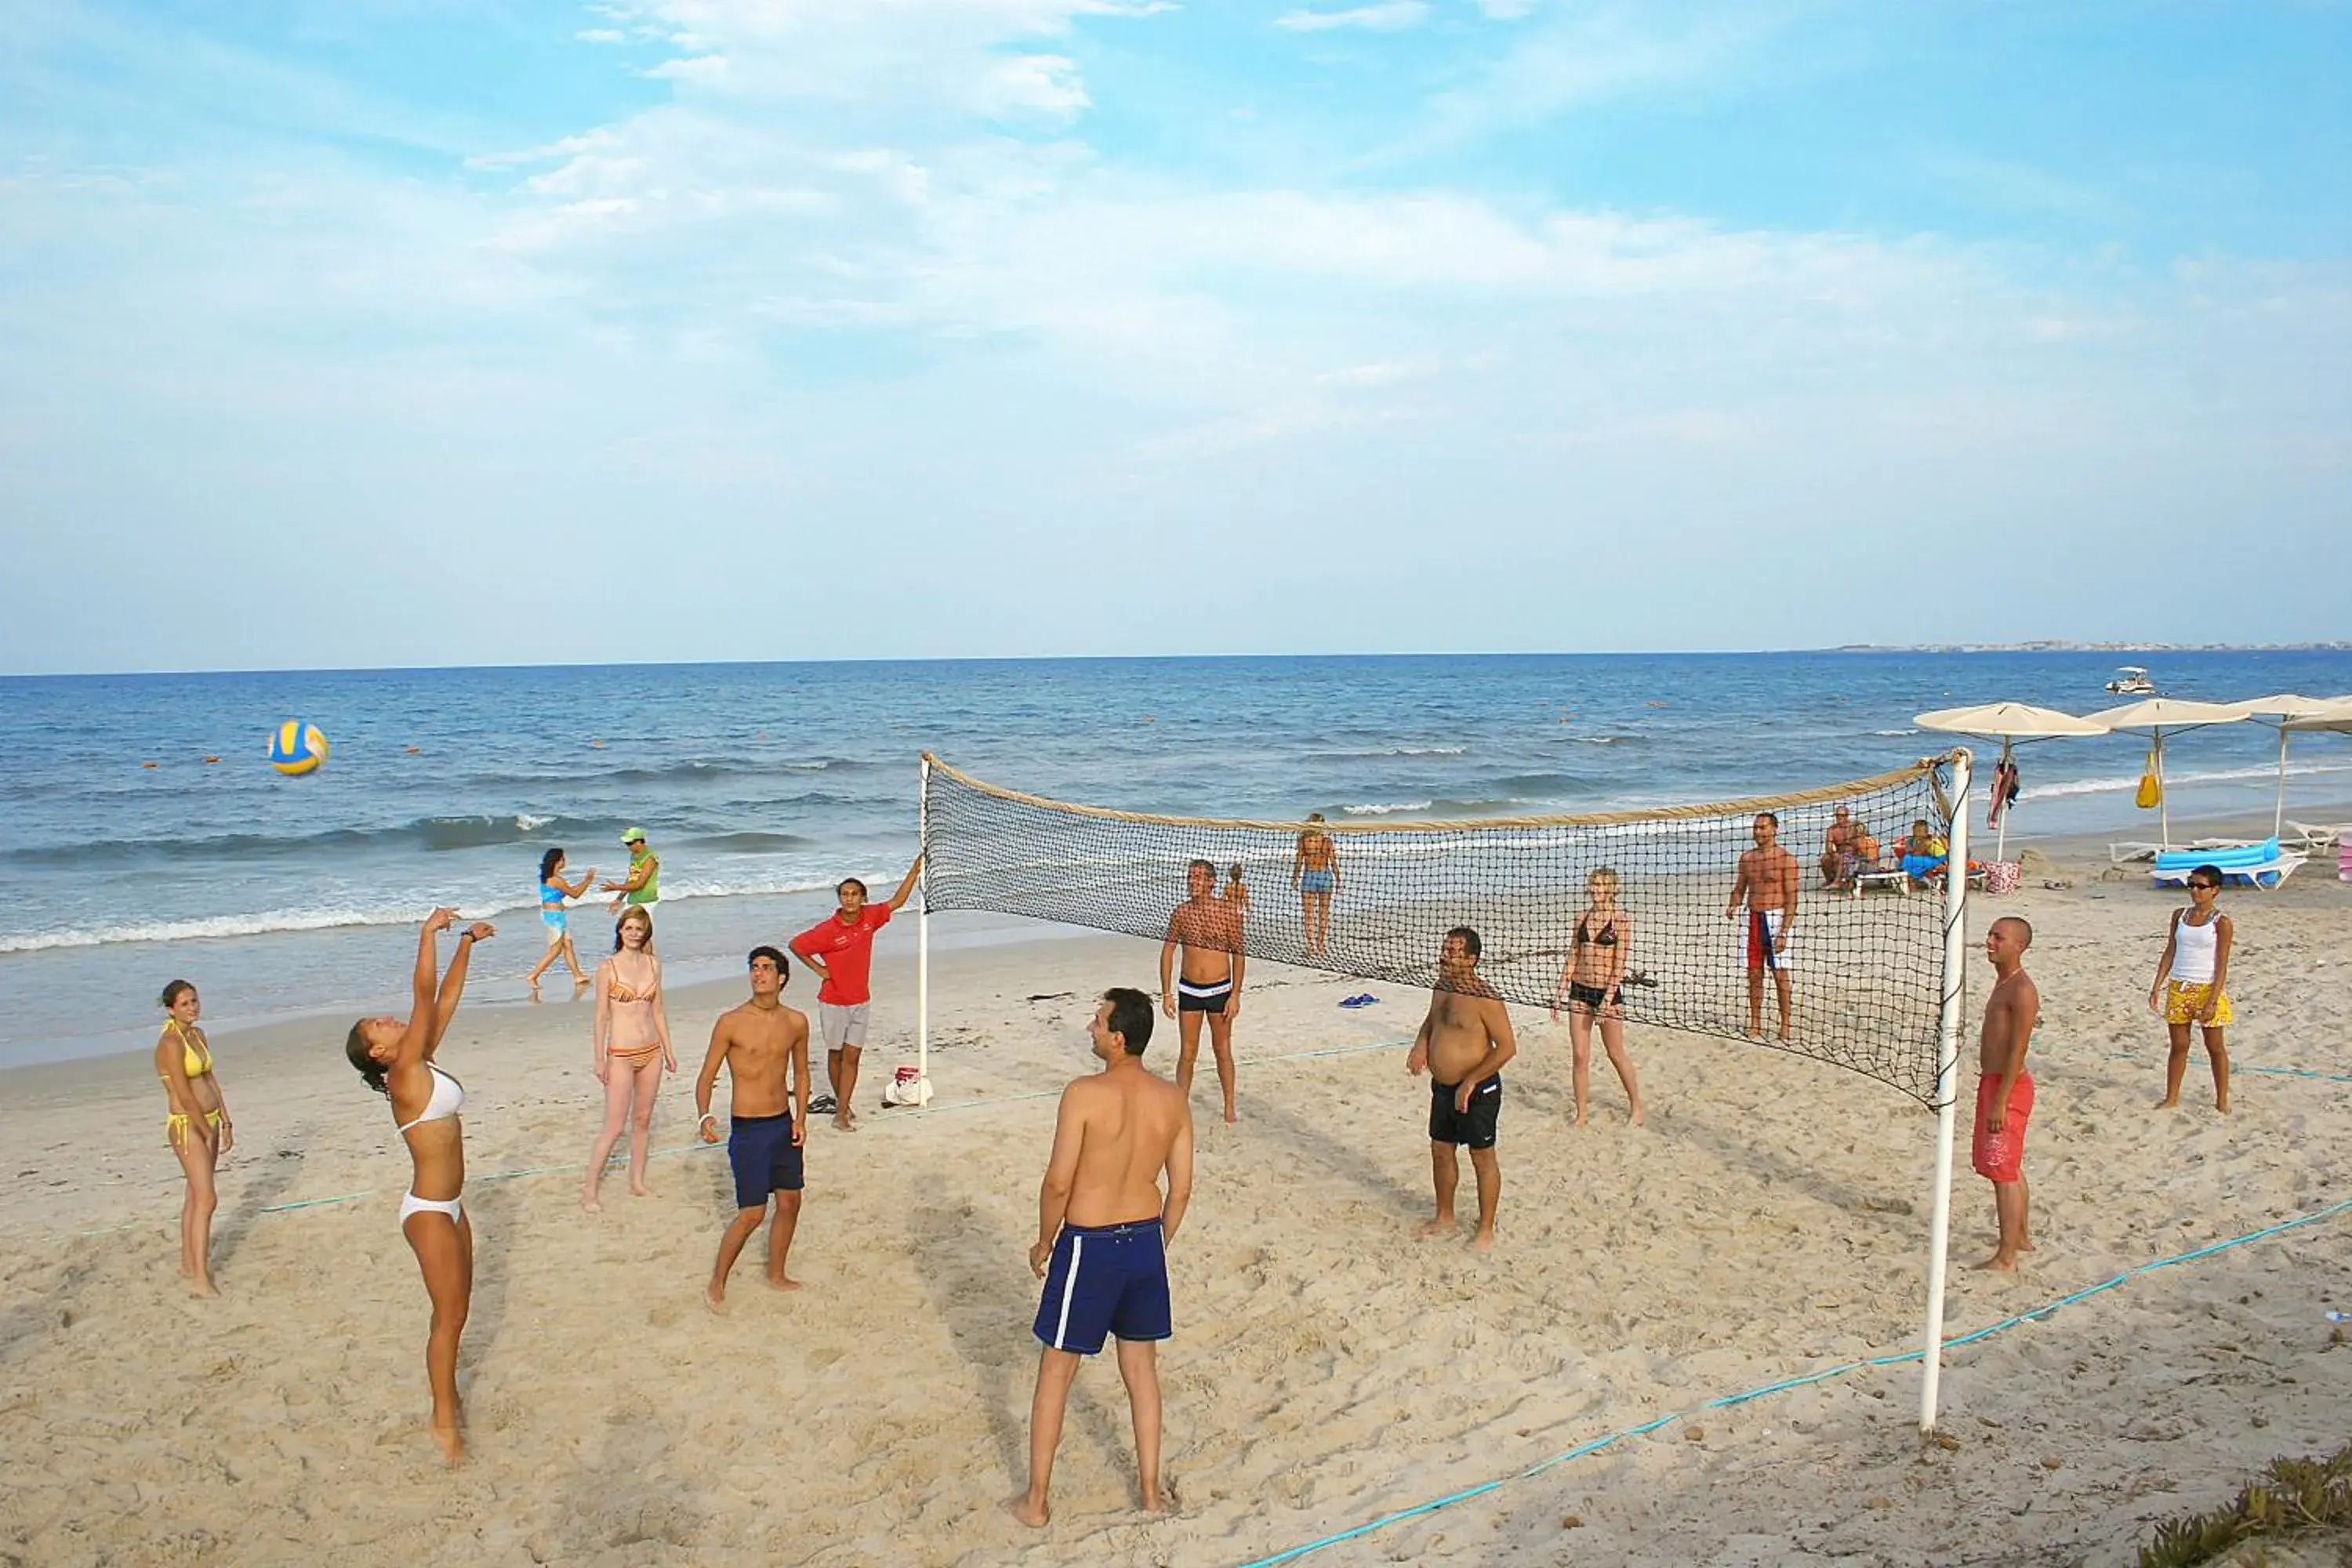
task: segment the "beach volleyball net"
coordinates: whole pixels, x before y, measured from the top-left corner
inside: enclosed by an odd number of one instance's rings
[[[927,755],[920,813],[926,909],[994,911],[1159,941],[1166,938],[1195,859],[1213,866],[1223,933],[1247,957],[1423,989],[1433,985],[1444,934],[1467,925],[1482,939],[1478,975],[1507,1001],[1544,1008],[1563,1002],[1580,960],[1589,975],[1622,972],[1613,994],[1629,1022],[1706,1035],[1748,1038],[1750,966],[1762,975],[1762,1044],[1854,1070],[1937,1106],[1940,1017],[1960,978],[1948,971],[1948,904],[1940,890],[1886,875],[1856,894],[1851,863],[1822,864],[1839,815],[1879,842],[1883,866],[1916,821],[1948,832],[1948,759],[1934,759],[1874,778],[1771,797],[1595,815],[1365,824],[1191,818],[1065,803],[987,784]],[[1757,931],[1746,909],[1726,915],[1741,855],[1752,848],[1758,814],[1777,816],[1779,845],[1793,857],[1800,897],[1784,931]],[[1588,885],[1601,871],[1613,873],[1620,920],[1596,918]],[[1790,980],[1794,1016],[1781,1039],[1777,975]]]

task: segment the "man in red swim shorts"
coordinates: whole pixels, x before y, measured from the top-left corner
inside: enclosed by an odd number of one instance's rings
[[[1980,1039],[1979,1080],[1972,1147],[1972,1167],[1993,1184],[1999,1234],[1995,1253],[1976,1268],[2014,1271],[2018,1253],[2032,1249],[2028,1228],[2028,1187],[2022,1170],[2022,1148],[2034,1095],[2034,1081],[2025,1068],[2026,1051],[2038,1020],[2039,993],[2021,963],[2033,936],[2028,921],[2014,916],[1996,920],[1986,934],[1985,952],[1998,976],[1987,1001]]]

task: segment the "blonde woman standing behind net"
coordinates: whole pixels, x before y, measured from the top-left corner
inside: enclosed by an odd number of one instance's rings
[[[630,907],[615,922],[614,952],[601,963],[593,983],[597,990],[592,1033],[592,1071],[604,1089],[605,1120],[592,1150],[581,1202],[587,1213],[601,1213],[599,1189],[605,1164],[625,1125],[630,1136],[629,1189],[634,1195],[648,1195],[645,1178],[653,1112],[663,1073],[676,1071],[663,994],[661,964],[654,953],[653,917],[642,907]]]
[[[1605,1052],[1627,1095],[1633,1125],[1644,1125],[1645,1116],[1636,1072],[1624,1048],[1622,990],[1629,973],[1633,919],[1617,904],[1621,878],[1612,868],[1599,868],[1587,879],[1588,904],[1574,926],[1570,953],[1551,1006],[1551,1018],[1558,1023],[1561,1001],[1567,1001],[1572,1047],[1572,1071],[1577,1128],[1588,1125],[1592,1031],[1597,1020]]]

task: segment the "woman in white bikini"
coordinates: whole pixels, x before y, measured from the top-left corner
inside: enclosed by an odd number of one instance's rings
[[[592,1029],[592,1069],[604,1088],[605,1119],[592,1150],[582,1200],[586,1212],[600,1213],[599,1189],[604,1168],[625,1124],[630,1133],[630,1192],[640,1196],[648,1194],[645,1175],[654,1107],[663,1073],[677,1071],[662,990],[661,964],[654,953],[653,919],[644,908],[632,907],[615,923],[614,952],[598,967],[593,982],[597,994]]]
[[[349,1033],[346,1057],[372,1088],[385,1095],[414,1163],[410,1186],[399,1207],[403,1232],[417,1258],[433,1310],[425,1359],[433,1406],[431,1432],[452,1465],[465,1458],[457,1375],[457,1349],[469,1306],[473,1268],[472,1232],[460,1203],[465,1173],[460,1114],[466,1099],[462,1085],[433,1060],[463,994],[471,949],[495,932],[488,923],[476,922],[458,936],[457,950],[436,984],[437,935],[455,922],[454,911],[437,908],[423,923],[412,981],[412,1014],[406,1020],[388,1016],[360,1020]]]
[[[215,1169],[219,1158],[234,1145],[234,1131],[205,1034],[196,1024],[202,1010],[195,986],[184,980],[173,980],[158,998],[168,1016],[154,1052],[156,1069],[168,1096],[167,1140],[184,1167],[187,1185],[182,1211],[180,1272],[197,1297],[217,1295],[209,1273],[210,1230],[216,1205]]]
[[[1572,1046],[1572,1073],[1576,1127],[1588,1125],[1591,1037],[1596,1020],[1606,1054],[1628,1097],[1631,1123],[1641,1126],[1646,1121],[1636,1072],[1623,1047],[1622,988],[1629,978],[1633,918],[1617,904],[1620,879],[1612,868],[1598,868],[1587,879],[1588,905],[1574,926],[1570,957],[1552,1003],[1551,1017],[1558,1022],[1561,1000],[1566,999]]]

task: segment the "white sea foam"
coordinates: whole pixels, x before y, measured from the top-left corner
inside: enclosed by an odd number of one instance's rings
[[[1429,810],[1433,803],[1429,799],[1412,802],[1360,804],[1347,805],[1341,808],[1344,814],[1350,816],[1374,816]]]
[[[409,925],[420,920],[430,900],[422,897],[406,901],[277,910],[175,921],[148,921],[26,931],[0,931],[0,955],[132,943],[228,938],[350,928]],[[663,888],[664,903],[697,899],[795,894],[829,889],[833,881],[788,873],[766,878],[707,881],[672,879]],[[460,897],[457,906],[462,920],[490,919],[536,910],[536,900],[470,900]],[[602,910],[600,900],[574,906],[575,910]]]
[[[2137,788],[2141,775],[2135,773],[2126,776],[2108,776],[2031,786],[2021,790],[2019,799],[2026,800],[2131,792]],[[2168,790],[2200,784],[2233,782],[2277,777],[2278,768],[2274,763],[2205,772],[2166,772],[2164,782]],[[2291,763],[2286,773],[2291,777],[2352,772],[2352,764],[2306,764]]]

